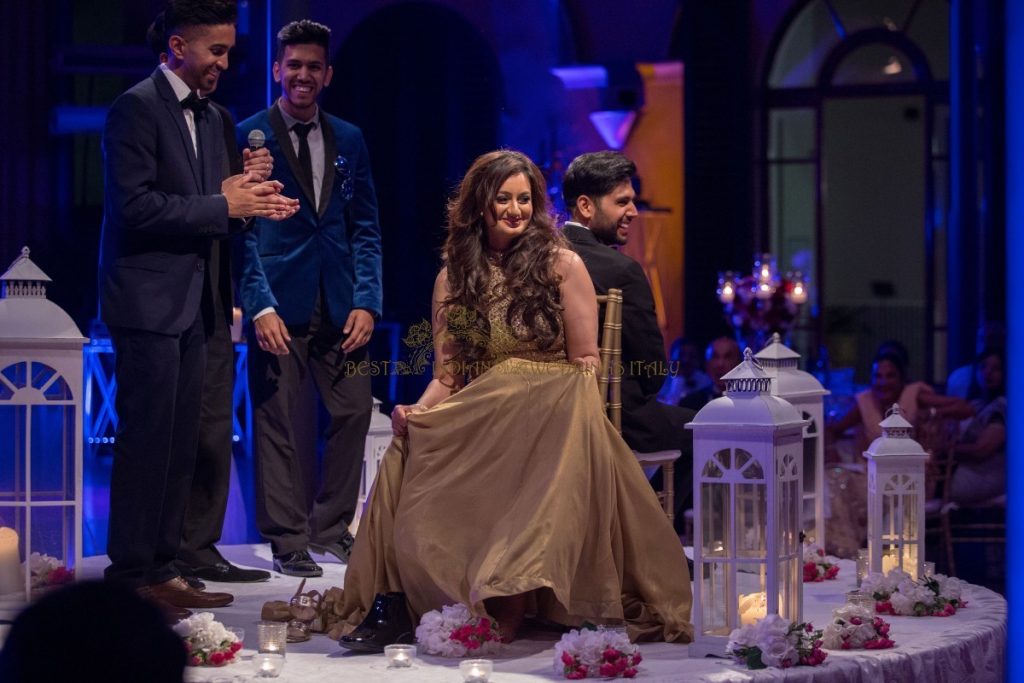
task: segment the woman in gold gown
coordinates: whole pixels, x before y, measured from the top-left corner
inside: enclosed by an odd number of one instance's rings
[[[597,388],[597,306],[592,282],[580,258],[565,246],[547,210],[545,182],[535,164],[519,152],[503,150],[484,154],[473,163],[448,208],[448,230],[443,266],[434,285],[432,315],[435,346],[434,377],[415,406],[397,406],[392,415],[395,438],[381,464],[346,573],[341,616],[357,632],[342,638],[342,645],[360,651],[380,648],[372,633],[376,596],[401,591],[414,618],[447,604],[465,603],[474,614],[495,617],[505,640],[512,640],[525,615],[574,627],[584,622],[625,624],[632,639],[687,642],[692,638],[690,577],[680,543],[635,458],[607,418]]]

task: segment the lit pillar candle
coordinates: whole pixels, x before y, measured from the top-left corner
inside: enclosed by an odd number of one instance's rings
[[[23,570],[19,553],[19,537],[15,530],[9,527],[0,527],[0,594],[7,594],[23,592],[25,587]]]
[[[766,616],[766,594],[762,592],[739,596],[739,602],[738,606],[740,614],[740,620],[742,625],[751,625]]]

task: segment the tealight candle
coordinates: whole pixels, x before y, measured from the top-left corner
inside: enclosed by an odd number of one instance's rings
[[[493,669],[493,661],[486,659],[470,659],[461,661],[459,666],[460,672],[463,677],[464,683],[488,683]]]
[[[409,644],[392,644],[385,646],[384,651],[385,656],[388,662],[388,668],[407,668],[412,666],[412,663],[417,651],[416,646]]]
[[[258,653],[266,653],[279,654],[284,657],[287,639],[287,623],[283,622],[267,621],[258,621],[257,627]]]
[[[275,678],[280,676],[282,670],[285,662],[285,655],[277,653],[259,653],[253,656],[253,664],[257,677],[264,678]]]

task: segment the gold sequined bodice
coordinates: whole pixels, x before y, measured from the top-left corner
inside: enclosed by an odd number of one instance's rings
[[[560,330],[553,345],[547,349],[539,349],[535,341],[523,341],[529,337],[529,330],[521,319],[513,320],[511,329],[506,321],[510,300],[505,287],[504,273],[499,266],[489,260],[490,276],[488,291],[492,301],[488,314],[491,333],[487,345],[489,354],[494,363],[511,357],[540,362],[555,362],[567,360],[564,335],[564,328]]]

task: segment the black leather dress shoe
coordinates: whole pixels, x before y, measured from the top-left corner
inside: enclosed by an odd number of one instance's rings
[[[270,573],[264,570],[242,568],[225,561],[212,565],[193,567],[191,569],[193,575],[207,581],[237,583],[252,583],[270,580]]]
[[[324,543],[316,543],[310,542],[309,547],[314,551],[323,554],[330,554],[337,558],[341,563],[347,564],[350,557],[352,548],[355,540],[351,533],[346,529],[343,533],[342,537],[338,542]]]
[[[339,642],[340,646],[359,653],[381,653],[386,645],[400,643],[414,643],[415,632],[407,610],[404,593],[393,592],[377,595],[369,612],[360,625],[348,635],[342,636]]]
[[[274,570],[285,575],[303,577],[318,577],[322,576],[322,569],[310,556],[307,550],[302,550],[289,553],[274,555],[273,564]]]

